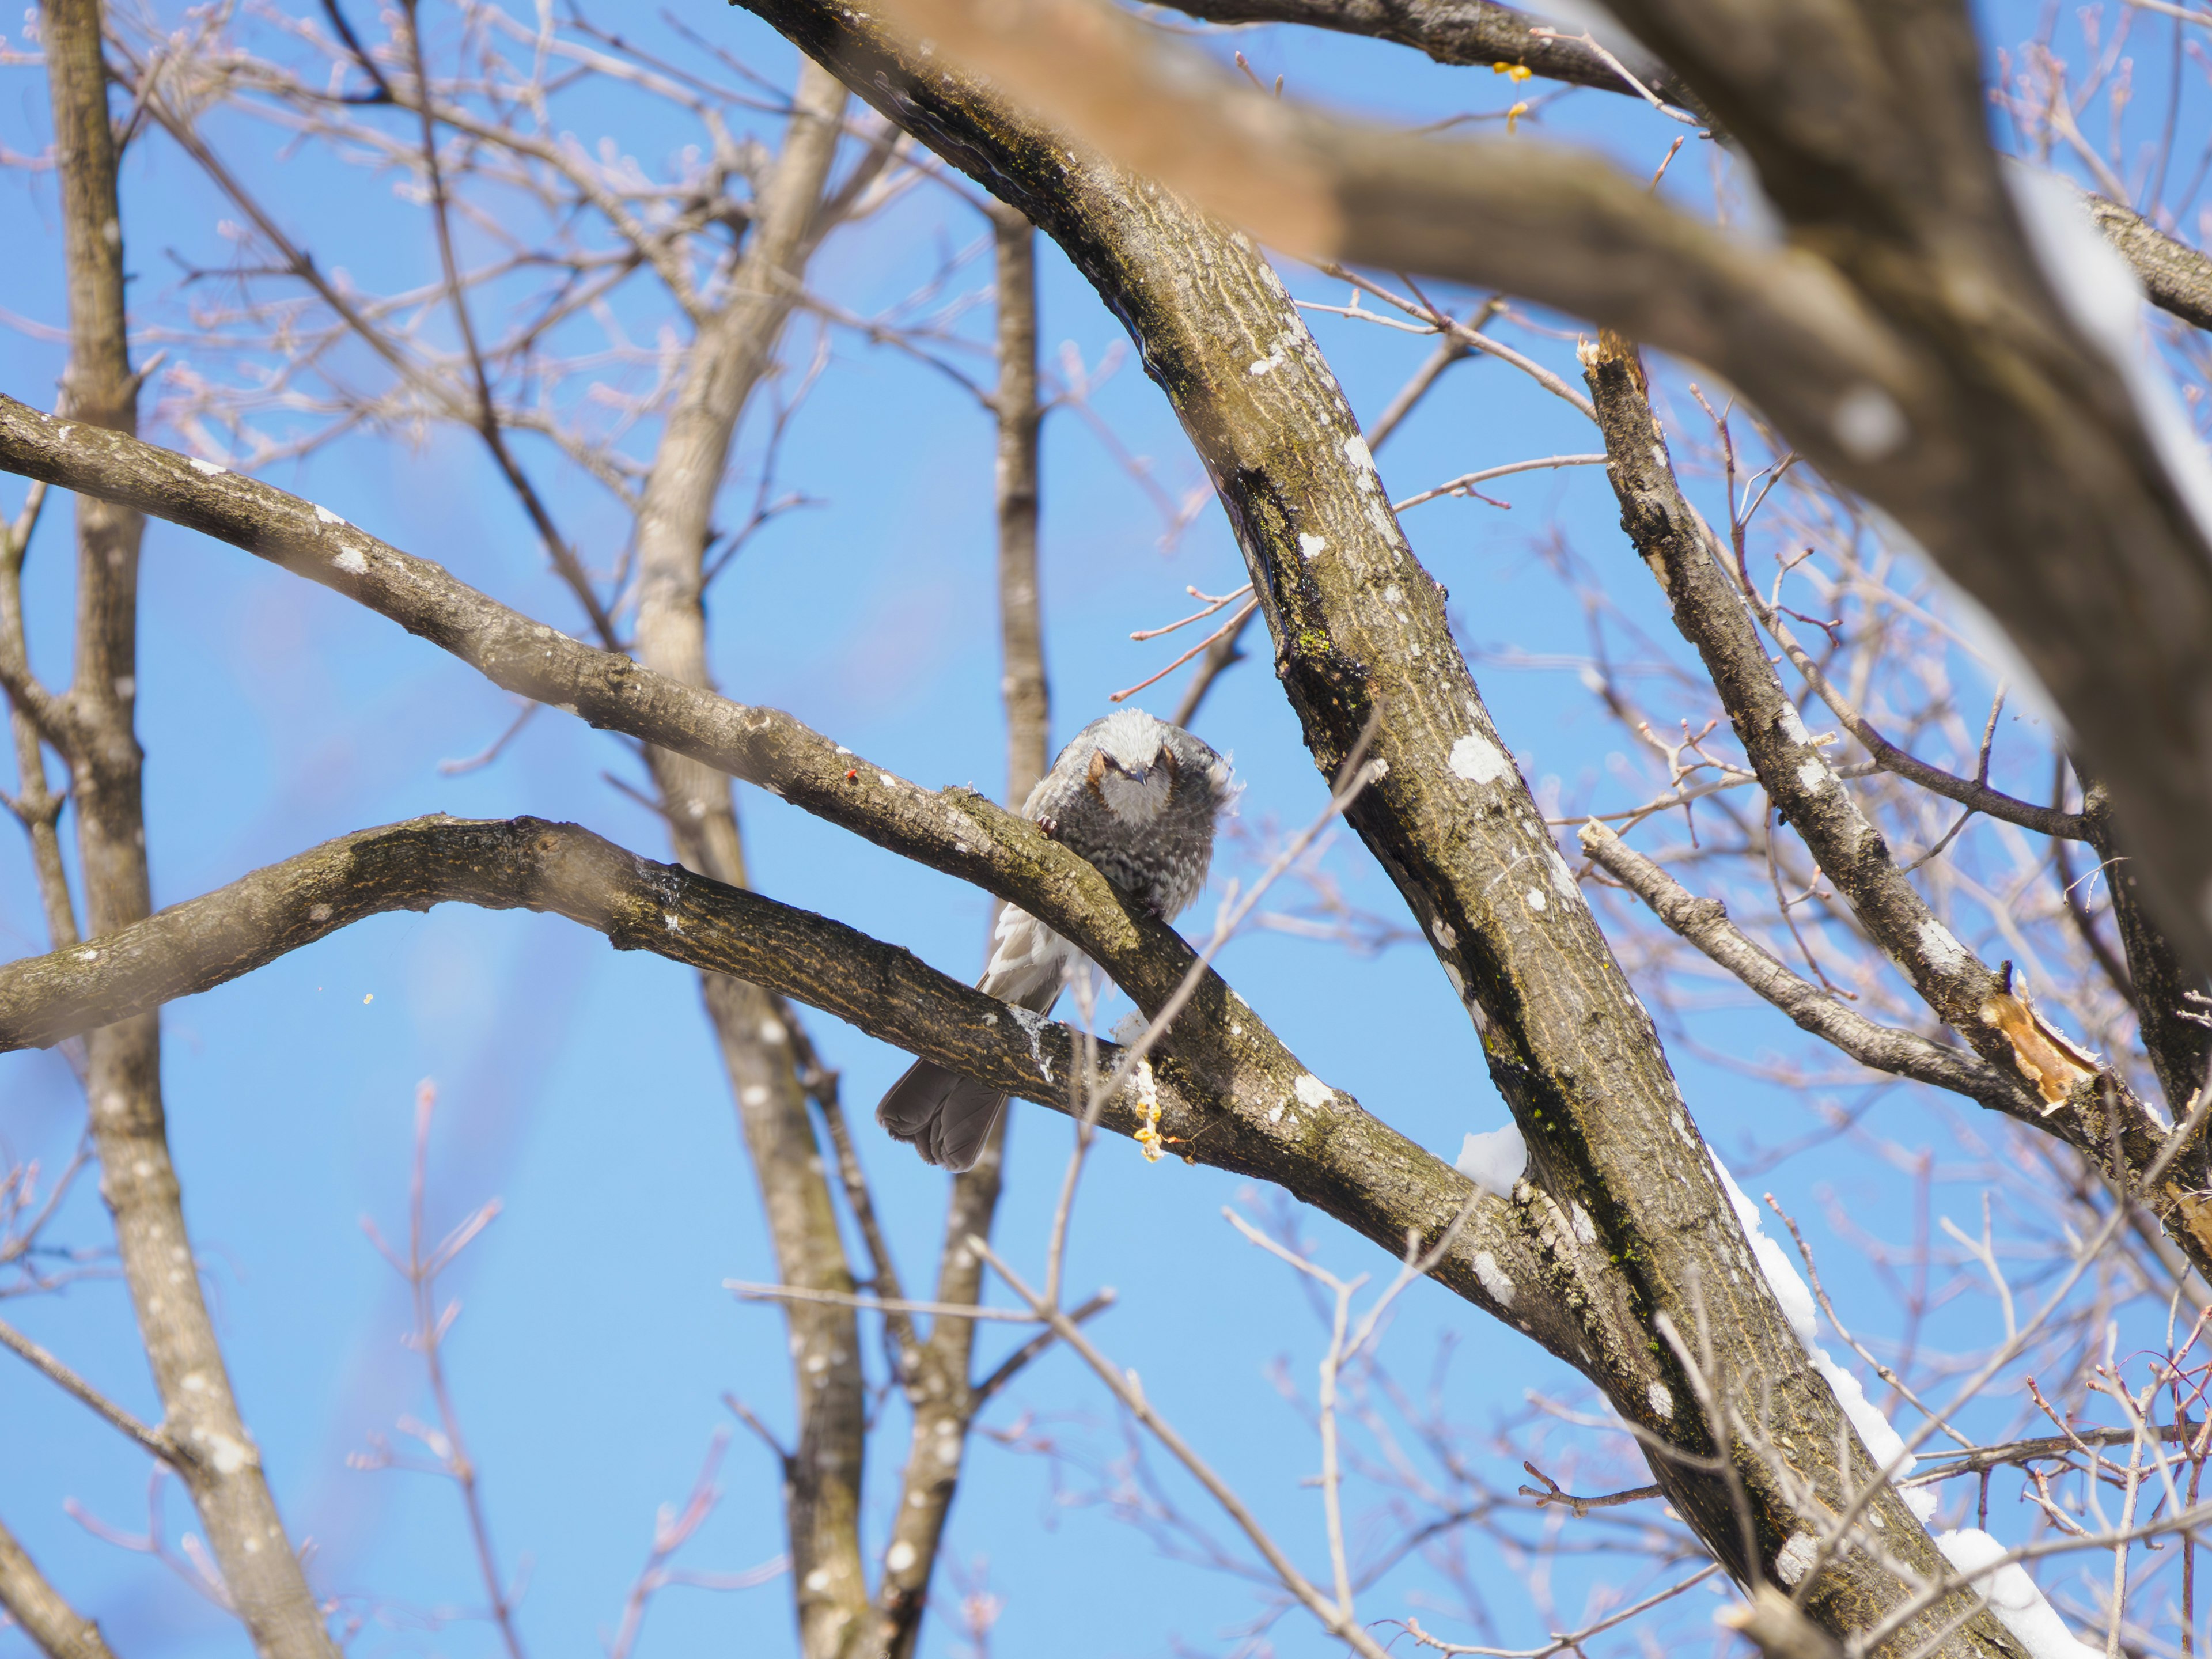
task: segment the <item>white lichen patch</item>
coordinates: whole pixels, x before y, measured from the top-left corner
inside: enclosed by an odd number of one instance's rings
[[[1816,1540],[1806,1531],[1801,1529],[1792,1533],[1777,1555],[1774,1565],[1775,1575],[1785,1587],[1793,1587],[1803,1578],[1813,1565],[1817,1549]]]
[[[1456,949],[1457,939],[1456,931],[1449,922],[1440,917],[1432,921],[1431,933],[1437,945],[1445,950]]]
[[[1595,1244],[1598,1237],[1594,1223],[1582,1205],[1577,1201],[1571,1206],[1571,1219],[1576,1238],[1585,1246]]]
[[[315,515],[318,521],[326,526],[343,526],[348,522],[325,507],[319,504],[315,508]]]
[[[198,458],[192,458],[190,461],[191,467],[204,476],[213,477],[226,474],[229,470],[227,466]]]
[[[1533,887],[1528,890],[1524,896],[1527,904],[1531,912],[1542,913],[1547,908],[1547,899],[1540,889]]]
[[[878,779],[884,787],[893,788],[897,787],[898,781],[892,774],[878,772]]]
[[[1788,739],[1800,744],[1809,744],[1812,741],[1810,733],[1794,705],[1785,702],[1779,714],[1776,717],[1775,725]]]
[[[766,1104],[771,1093],[766,1085],[757,1084],[745,1086],[740,1092],[740,1103],[748,1108],[756,1108]]]
[[[1327,549],[1328,544],[1325,538],[1308,532],[1301,532],[1297,538],[1302,556],[1309,562],[1317,556]]]
[[[1808,793],[1818,793],[1825,786],[1828,775],[1823,764],[1816,758],[1808,758],[1797,768],[1796,777],[1801,787]]]
[[[1464,1001],[1467,995],[1464,976],[1456,965],[1448,960],[1441,964],[1445,975],[1454,989],[1455,995]]]
[[[1294,1083],[1293,1091],[1298,1100],[1310,1108],[1318,1108],[1332,1102],[1335,1092],[1316,1076],[1309,1073],[1301,1075]]]
[[[1930,918],[1923,922],[1918,931],[1918,939],[1924,956],[1930,967],[1938,973],[1954,975],[1964,972],[1971,966],[1972,957],[1951,933],[1938,921]]]
[[[1363,489],[1374,489],[1377,488],[1374,475],[1374,462],[1371,451],[1364,438],[1356,434],[1346,440],[1342,449],[1346,459],[1361,475],[1359,481]]]
[[[1653,1413],[1663,1421],[1671,1419],[1674,1407],[1670,1391],[1661,1382],[1654,1381],[1648,1387],[1647,1398]]]
[[[319,923],[328,921],[333,915],[332,907],[327,903],[318,903],[311,907],[308,914],[310,921]]]
[[[1488,785],[1504,776],[1510,764],[1501,750],[1480,732],[1474,732],[1457,740],[1449,752],[1449,763],[1452,771],[1461,778],[1480,785]]]
[[[917,1559],[917,1553],[912,1544],[905,1540],[896,1541],[886,1552],[884,1559],[886,1569],[894,1573],[903,1572],[910,1569]]]
[[[219,1431],[208,1431],[200,1436],[214,1468],[222,1475],[234,1475],[251,1466],[254,1460],[251,1448],[233,1437]]]
[[[1472,1261],[1477,1279],[1486,1291],[1502,1305],[1510,1305],[1516,1293],[1516,1285],[1498,1266],[1492,1253],[1483,1251],[1476,1254]]]
[[[87,948],[77,951],[77,959],[82,962],[89,963],[95,961],[99,954],[96,949]]]
[[[681,921],[679,917],[675,912],[664,912],[664,924],[665,931],[672,933],[681,933]]]
[[[1571,869],[1555,846],[1547,852],[1553,885],[1562,897],[1574,898],[1578,897],[1579,890]]]
[[[334,562],[337,568],[351,574],[366,575],[368,567],[366,556],[357,549],[349,548],[340,552]]]

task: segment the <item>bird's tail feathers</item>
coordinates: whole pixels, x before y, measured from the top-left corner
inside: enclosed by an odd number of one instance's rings
[[[896,1139],[914,1145],[926,1162],[957,1172],[973,1169],[1006,1105],[1007,1096],[995,1088],[924,1060],[916,1061],[884,1096],[877,1110],[878,1121]]]
[[[1002,1091],[926,1060],[918,1060],[892,1086],[877,1108],[878,1121],[894,1139],[914,1145],[926,1162],[958,1172],[974,1167],[1009,1097]],[[995,932],[995,949],[978,987],[992,996],[1040,1015],[1049,1012],[1061,993],[1068,968],[1079,957],[1067,941],[1014,906],[1006,907]]]

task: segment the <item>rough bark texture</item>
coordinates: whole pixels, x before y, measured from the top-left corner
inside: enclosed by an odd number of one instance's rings
[[[0,1606],[47,1659],[114,1659],[96,1623],[77,1613],[45,1577],[10,1532],[0,1526]]]
[[[1175,9],[1216,23],[1291,23],[1389,40],[1418,50],[1441,64],[1524,68],[1546,78],[1635,96],[1640,95],[1607,58],[1577,39],[1553,39],[1533,32],[1547,25],[1523,13],[1481,0],[1176,0]],[[1691,93],[1664,68],[1653,67],[1643,83],[1669,101],[1694,109]]]
[[[994,203],[998,380],[994,396],[998,592],[1002,652],[1002,695],[1007,725],[1007,806],[1017,811],[1049,763],[1049,691],[1043,659],[1038,567],[1039,478],[1035,231],[1019,214]],[[908,1659],[916,1650],[931,1583],[974,1417],[983,1403],[973,1376],[974,1322],[939,1316],[925,1339],[910,1343],[904,1389],[913,1416],[908,1451],[878,1595],[879,1647],[890,1659]],[[934,1300],[947,1306],[974,1303],[981,1292],[985,1264],[966,1241],[988,1237],[1001,1189],[1008,1117],[1002,1117],[975,1166],[952,1179]]]
[[[324,1659],[332,1652],[319,1608],[283,1529],[252,1441],[241,1419],[202,1294],[165,1131],[158,1018],[149,1013],[87,1034],[87,1089],[102,1195],[113,1216],[119,1255],[170,1436],[184,1453],[182,1469],[233,1606],[267,1659]],[[137,570],[143,520],[130,507],[82,496],[77,503],[78,606],[75,674],[65,719],[88,932],[102,934],[140,921],[151,908],[141,793],[141,754],[134,730]],[[135,428],[137,382],[128,362],[115,149],[109,122],[98,0],[55,0],[41,14],[62,186],[71,335],[68,396],[75,420],[124,433]]]
[[[1042,652],[1042,622],[1038,569],[1039,437],[1042,413],[1038,404],[1035,230],[1019,212],[994,203],[992,216],[995,252],[999,379],[995,392],[998,569],[1002,655],[1002,691],[1007,720],[1008,769],[1006,805],[1016,811],[1049,764],[1050,698]]]
[[[756,198],[750,236],[726,304],[701,324],[650,469],[635,526],[641,587],[635,653],[646,665],[690,686],[710,687],[704,595],[706,551],[734,428],[772,356],[800,287],[812,231],[841,135],[845,90],[831,76],[803,64],[784,148]],[[862,1639],[869,1595],[859,1542],[867,1407],[856,1315],[851,1307],[799,1301],[786,1305],[799,1432],[784,1493],[801,1650],[810,1659],[838,1659]],[[702,986],[759,1188],[781,1282],[798,1288],[849,1294],[854,1287],[787,1024],[770,993],[739,979],[708,974]],[[688,756],[657,747],[647,751],[679,861],[733,887],[747,882],[743,845],[729,778]]]
[[[1678,629],[1698,653],[1768,798],[1803,842],[1869,938],[1898,965],[1930,1009],[1978,1054],[1988,1069],[1982,1102],[2056,1136],[2100,1164],[2122,1188],[2156,1155],[2166,1127],[2133,1093],[2124,1075],[2073,1047],[2039,1017],[2008,977],[1978,959],[1942,924],[1908,878],[1788,696],[1750,613],[1741,574],[1723,568],[1723,551],[1680,493],[1634,347],[1608,331],[1582,354],[1626,533],[1662,588]],[[2202,1146],[2173,1161],[2158,1191],[2144,1198],[2200,1272],[2212,1268],[2212,1212],[2201,1196],[2208,1175]],[[2125,1168],[2114,1163],[2114,1139]]]
[[[2198,328],[2212,330],[2212,258],[2160,231],[2130,208],[2100,196],[2088,195],[2084,199],[2090,216],[2142,283],[2147,298],[2169,313]]]
[[[0,1052],[52,1043],[80,1030],[226,983],[368,915],[451,902],[557,913],[605,934],[616,949],[636,949],[764,986],[843,1018],[869,1034],[1066,1114],[1084,1048],[1080,1032],[1026,1018],[896,948],[838,923],[673,866],[642,860],[578,827],[535,820],[471,822],[434,817],[343,836],[84,945],[0,966]],[[1345,1222],[1398,1257],[1411,1231],[1432,1244],[1473,1197],[1468,1180],[1340,1096],[1301,1128],[1287,1124],[1304,1072],[1290,1055],[1268,1063],[1265,1028],[1238,1002],[1237,1023],[1253,1053],[1236,1088],[1224,1091],[1201,1068],[1164,1055],[1152,1064],[1163,1109],[1159,1130],[1187,1160],[1268,1180]],[[1452,1250],[1433,1275],[1466,1299],[1511,1322],[1569,1363],[1586,1364],[1580,1324],[1553,1287],[1588,1294],[1549,1261],[1553,1213],[1532,1193],[1514,1200],[1477,1199]],[[1130,1136],[1141,1122],[1133,1087],[1108,1101],[1099,1121],[1109,1133]],[[1099,1043],[1101,1075],[1118,1064],[1121,1049]]]
[[[1633,96],[1639,94],[1606,57],[1578,40],[1535,35],[1539,22],[1526,14],[1479,0],[1191,0],[1176,9],[1218,24],[1292,24],[1389,40],[1421,52],[1437,62],[1480,67],[1518,66],[1546,79]],[[2212,329],[2212,258],[2166,234],[2124,204],[2093,194],[2086,198],[2087,210],[2112,246],[2127,260],[2153,303],[2196,328]],[[1638,77],[1657,94],[1718,126],[1698,94],[1668,69],[1654,65]]]
[[[2206,1079],[2208,1055],[2212,1055],[2212,1029],[2203,1022],[2212,1007],[2204,999],[2212,984],[2179,960],[2170,941],[2146,912],[2132,860],[2120,844],[2112,817],[2108,790],[2092,774],[2083,779],[2083,809],[2092,845],[2102,864],[2126,967],[2129,990],[2137,1013],[2140,1036],[2175,1120],[2185,1115],[2193,1096]]]
[[[1596,1296],[1577,1304],[1593,1374],[1622,1414],[1693,1458],[1712,1452],[1686,1372],[1650,1334],[1662,1314],[1680,1332],[1710,1334],[1735,1388],[1765,1404],[1778,1437],[1851,1449],[1845,1465],[1802,1472],[1838,1508],[1873,1472],[1757,1272],[1685,1110],[1650,1019],[1628,988],[1484,708],[1444,620],[1442,592],[1405,546],[1349,409],[1279,281],[1250,246],[1168,193],[1070,145],[968,81],[907,59],[870,19],[841,7],[800,0],[749,0],[757,12],[921,140],[1051,234],[1127,325],[1218,486],[1242,545],[1275,644],[1277,668],[1321,770],[1333,775],[1373,716],[1373,753],[1388,769],[1347,814],[1421,921],[1480,1033],[1493,1076],[1529,1140],[1531,1198],[1558,1218],[1548,1241],[1559,1261],[1592,1261]],[[1725,1449],[1741,1473],[1755,1521],[1751,1557],[1724,1483],[1661,1455],[1654,1468],[1678,1505],[1741,1577],[1755,1580],[1803,1519],[1759,1454],[1737,1443]],[[1864,1629],[1905,1593],[1899,1580],[1861,1558],[1834,1564],[1813,1583],[1808,1605],[1833,1630]],[[1904,1505],[1885,1490],[1871,1501],[1889,1548],[1914,1571],[1938,1575],[1942,1559]],[[2009,1644],[1985,1614],[1942,1644],[1949,1651],[2000,1651]],[[1966,1602],[1917,1623],[1906,1650],[1964,1613]]]
[[[1915,366],[1899,402],[1906,425],[1892,445],[1853,445],[1843,402],[1814,421],[1761,371],[1733,377],[1826,472],[1890,510],[2007,629],[2067,716],[2083,754],[2106,778],[2151,910],[2199,966],[2212,966],[2212,664],[2201,645],[2212,632],[2212,554],[2113,366],[2068,318],[2030,248],[1987,137],[1981,54],[1966,7],[1881,0],[1819,8],[1775,3],[1723,12],[1686,0],[1622,0],[1620,19],[1699,93],[1753,161],[1796,246],[1818,253],[1873,310]],[[1849,393],[1849,378],[1829,382],[1830,399]]]
[[[932,59],[980,64],[1056,124],[1291,251],[1501,289],[1574,313],[1705,366],[1751,401],[1803,459],[1890,514],[2010,634],[2109,782],[2151,911],[2191,961],[2212,962],[2212,549],[2117,363],[2075,319],[2036,254],[1988,137],[1979,50],[1964,4],[1876,0],[1814,6],[1778,0],[1717,9],[1692,0],[1622,0],[1613,15],[1697,93],[1752,161],[1786,232],[1781,246],[1759,246],[1669,206],[1610,163],[1559,147],[1510,138],[1449,140],[1339,120],[1246,88],[1122,13],[1078,0],[894,0],[900,19],[933,40]],[[919,112],[931,104],[932,76],[886,61],[871,96]],[[1003,165],[984,145],[973,155],[981,176]]]

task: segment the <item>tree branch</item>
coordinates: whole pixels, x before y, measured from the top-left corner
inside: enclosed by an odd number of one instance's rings
[[[0,1322],[0,1346],[5,1346],[152,1456],[182,1470],[184,1464],[179,1447],[162,1431],[149,1426],[112,1401],[48,1351],[6,1323]]]
[[[0,1052],[53,1042],[74,1032],[226,983],[368,915],[449,902],[556,913],[605,934],[617,950],[639,950],[769,988],[844,1019],[865,1032],[1062,1113],[1080,1112],[1085,1035],[1065,1024],[1036,1020],[845,925],[631,854],[577,826],[533,819],[477,822],[432,817],[343,836],[82,946],[0,966]],[[1187,1160],[1274,1182],[1402,1257],[1409,1233],[1438,1238],[1467,1204],[1471,1183],[1341,1095],[1317,1108],[1293,1086],[1304,1071],[1251,1063],[1224,1085],[1176,1057],[1153,1061],[1164,1137]],[[1481,1200],[1432,1276],[1576,1365],[1593,1364],[1564,1297],[1596,1294],[1596,1274],[1552,1259],[1549,1207]],[[1146,1120],[1133,1082],[1104,1104],[1100,1126],[1129,1138]],[[1101,1077],[1120,1062],[1120,1047],[1096,1042]],[[1257,1018],[1238,1003],[1237,1020],[1250,1034]],[[1182,1015],[1179,1028],[1209,1018],[1199,1006]]]
[[[1968,1094],[2069,1142],[2125,1187],[2155,1155],[2166,1131],[2116,1071],[2082,1052],[2049,1026],[2010,983],[1956,940],[1919,895],[1790,702],[1747,610],[1753,602],[1740,574],[1725,570],[1707,528],[1683,496],[1647,396],[1642,365],[1632,345],[1608,331],[1582,353],[1609,458],[1607,473],[1621,507],[1621,525],[1666,596],[1677,629],[1697,650],[1762,787],[1875,943],[1899,965],[1923,999],[1986,1063]],[[2179,1162],[2164,1188],[2146,1200],[2200,1271],[2212,1267],[2212,1212],[2196,1194],[2205,1184],[2203,1148]]]
[[[709,690],[704,562],[735,432],[752,395],[769,371],[823,222],[823,196],[842,130],[846,92],[832,76],[802,63],[782,149],[757,187],[750,231],[721,307],[701,321],[648,471],[635,525],[639,578],[636,655],[649,668],[690,687]],[[869,1594],[860,1538],[868,1407],[856,1316],[851,1307],[828,1301],[786,1306],[799,1432],[785,1498],[801,1652],[813,1659],[847,1654],[868,1617]],[[798,1060],[803,1039],[773,994],[743,979],[708,974],[701,985],[755,1175],[781,1283],[846,1296],[854,1287]],[[735,887],[747,881],[744,846],[729,779],[694,757],[653,745],[646,750],[678,859],[688,867]]]
[[[830,0],[745,0],[864,97],[1054,236],[1125,324],[1220,491],[1273,640],[1277,668],[1319,769],[1334,778],[1372,721],[1377,775],[1346,815],[1419,916],[1481,1036],[1492,1074],[1529,1143],[1528,1204],[1559,1217],[1560,1265],[1604,1261],[1595,1295],[1577,1308],[1608,1401],[1655,1445],[1654,1470],[1683,1514],[1742,1577],[1753,1578],[1800,1522],[1798,1498],[1749,1457],[1758,1560],[1751,1559],[1680,1359],[1654,1339],[1656,1316],[1723,1334],[1731,1370],[1796,1440],[1844,1450],[1815,1475],[1843,1502],[1875,1475],[1825,1385],[1803,1359],[1764,1280],[1736,1272],[1737,1232],[1645,1013],[1629,989],[1492,725],[1449,631],[1440,592],[1400,535],[1349,408],[1280,282],[1248,244],[1179,198],[1070,141],[1066,129],[1131,89],[1090,22],[1082,38],[1097,49],[1057,64],[1054,125],[1033,119],[933,53],[925,71],[876,21]],[[1820,1618],[1848,1630],[1910,1596],[1886,1565],[1854,1554],[1818,1575],[1808,1594]],[[1269,143],[1267,112],[1235,112],[1249,170],[1215,174],[1270,196],[1237,207],[1255,224],[1282,210],[1285,154]],[[1889,1553],[1922,1578],[1942,1571],[1933,1544],[1893,1493],[1875,1490]],[[1855,307],[1822,303],[1814,335],[1832,342],[1855,331]],[[1540,217],[1547,252],[1572,258],[1553,232],[1576,212],[1553,196]],[[1852,374],[1880,375],[1887,346],[1860,338]],[[1186,137],[1181,108],[1146,142],[1158,153]],[[1757,301],[1769,319],[1789,312],[1796,299],[1770,289]],[[975,43],[932,28],[943,54],[966,53]],[[1919,1641],[1972,1607],[1963,1601],[1924,1625]],[[1650,207],[1639,185],[1622,192],[1624,215]],[[1984,1615],[1960,1648],[1997,1637]],[[1425,177],[1443,148],[1417,147]],[[1020,35],[1020,4],[1000,32]],[[1727,282],[1748,269],[1735,251]],[[1485,233],[1520,240],[1492,218]]]
[[[335,1651],[297,1553],[286,1537],[252,1439],[241,1418],[201,1288],[166,1133],[159,1021],[144,1016],[87,1033],[85,1081],[91,1127],[120,1261],[164,1414],[162,1433],[185,1454],[175,1464],[194,1502],[230,1601],[263,1659],[331,1659]],[[88,932],[102,935],[138,922],[150,909],[141,751],[135,731],[138,574],[143,519],[127,505],[82,495],[77,500],[77,621],[68,748]],[[138,377],[130,370],[115,145],[109,112],[100,0],[49,0],[40,15],[61,174],[71,335],[68,397],[81,434],[125,444],[135,426]]]
[[[2212,917],[2200,904],[2212,875],[2212,549],[2116,362],[2082,331],[2037,256],[1988,141],[1978,47],[1963,4],[1893,18],[1876,7],[1762,4],[1723,15],[1687,0],[1621,0],[1617,17],[1694,88],[1751,158],[1790,234],[1778,246],[1755,246],[1665,205],[1638,182],[1588,156],[1514,138],[1452,143],[1340,122],[1267,96],[1100,0],[896,0],[896,25],[1006,86],[1051,125],[1292,252],[1504,288],[1704,363],[1742,392],[1809,464],[1887,510],[2011,635],[2110,784],[2153,912],[2188,957],[2212,966]],[[887,63],[886,103],[927,108],[929,76]],[[799,0],[750,0],[762,15],[796,19]],[[1024,179],[993,177],[993,190],[1023,198]]]
[[[76,1612],[45,1577],[11,1533],[0,1525],[0,1605],[48,1659],[114,1659],[96,1623]]]
[[[1734,927],[1719,901],[1695,898],[1662,867],[1626,845],[1612,830],[1593,820],[1580,831],[1581,844],[1592,859],[1644,901],[1662,922],[1808,1032],[1820,1037],[1871,1069],[1918,1080],[1966,1096],[1982,1105],[2042,1127],[2040,1115],[2016,1082],[1971,1054],[1867,1019],[1793,972]]]

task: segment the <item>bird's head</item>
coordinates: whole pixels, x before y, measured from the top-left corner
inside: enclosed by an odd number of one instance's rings
[[[1090,787],[1114,817],[1134,828],[1152,823],[1168,805],[1179,774],[1180,763],[1170,739],[1175,730],[1141,710],[1127,708],[1097,721],[1087,734],[1093,744],[1085,775]]]

